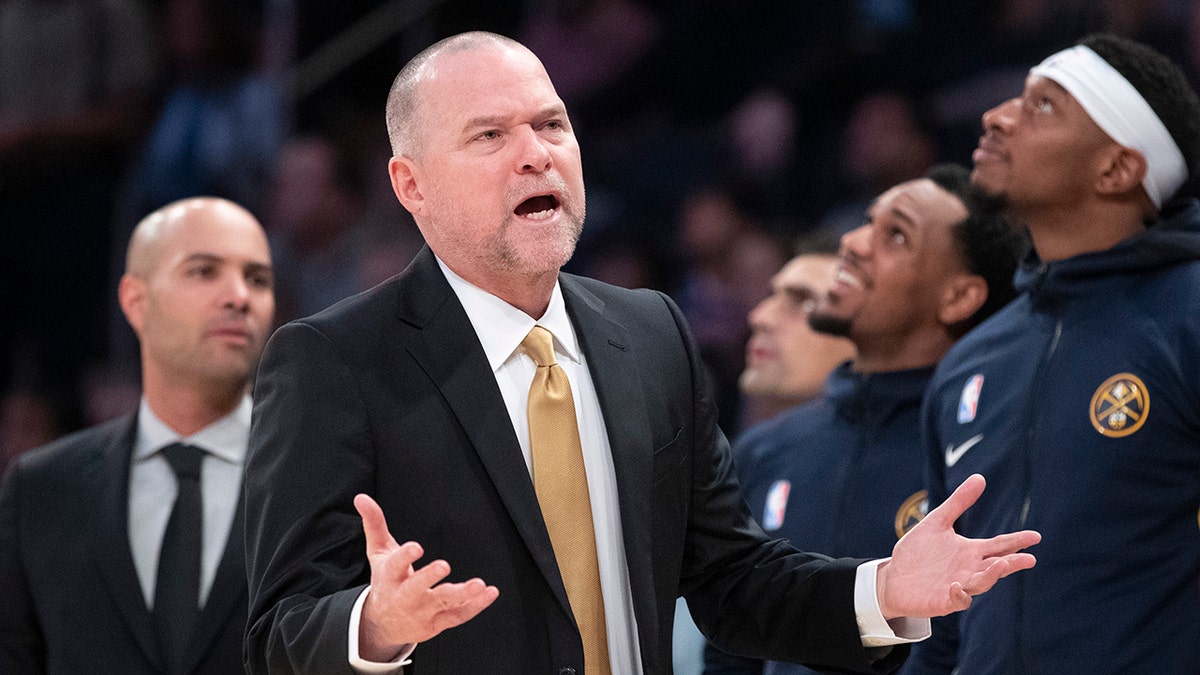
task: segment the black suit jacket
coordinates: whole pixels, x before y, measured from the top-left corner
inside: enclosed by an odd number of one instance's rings
[[[470,322],[428,248],[401,274],[371,291],[278,330],[269,342],[257,381],[246,486],[251,621],[246,653],[250,672],[347,673],[347,629],[351,607],[370,577],[360,520],[351,503],[356,492],[369,493],[381,504],[395,539],[421,542],[428,560],[443,558],[451,564],[453,581],[478,576],[501,590],[495,603],[475,618],[416,647],[411,673],[582,673],[582,648],[526,465],[495,379]],[[641,658],[646,673],[670,673],[674,600],[684,594],[699,625],[724,648],[872,673],[856,627],[852,596],[856,563],[797,553],[781,542],[770,542],[752,520],[741,500],[695,346],[677,308],[664,294],[630,291],[564,274],[560,281],[569,314],[592,374],[612,448]]]
[[[127,528],[129,471],[136,421],[128,417],[76,433],[16,458],[0,486],[0,674],[65,673],[117,673],[133,675],[167,672],[156,643],[152,622],[134,569]],[[187,659],[188,673],[223,675],[241,672],[247,600],[244,562],[243,513],[239,510]]]

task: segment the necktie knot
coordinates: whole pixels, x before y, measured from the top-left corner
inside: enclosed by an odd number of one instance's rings
[[[521,343],[522,348],[539,367],[552,366],[557,364],[553,347],[553,336],[551,332],[541,326],[535,325]]]
[[[174,443],[163,448],[162,452],[179,479],[200,480],[200,467],[205,451],[199,447],[180,443]]]

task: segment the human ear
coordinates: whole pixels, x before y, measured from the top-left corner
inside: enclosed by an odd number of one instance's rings
[[[146,287],[145,280],[126,274],[119,280],[118,295],[119,304],[124,315],[136,334],[141,335],[144,321]]]
[[[966,321],[980,309],[986,301],[988,293],[987,284],[983,278],[975,274],[960,273],[948,280],[943,289],[938,310],[938,316],[939,322],[946,326],[953,326]]]
[[[389,174],[394,192],[403,207],[414,215],[421,215],[424,210],[424,197],[418,181],[419,167],[408,157],[393,156],[388,163]]]
[[[1146,161],[1142,153],[1134,149],[1114,144],[1113,148],[1105,154],[1102,170],[1097,178],[1096,189],[1099,194],[1109,196],[1118,196],[1140,189],[1147,170]]]

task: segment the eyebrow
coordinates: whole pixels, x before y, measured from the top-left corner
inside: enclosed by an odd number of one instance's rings
[[[217,254],[205,252],[198,252],[188,255],[183,261],[184,264],[195,262],[220,263],[226,262],[226,258]],[[273,268],[271,264],[251,261],[242,266],[245,270],[257,272],[272,272]]]
[[[507,122],[514,117],[511,115],[486,115],[472,118],[464,125],[464,131],[468,131],[479,128],[499,126]],[[535,119],[539,120],[553,117],[566,115],[566,109],[564,104],[558,103],[546,107],[542,109],[535,115]]]
[[[889,211],[896,217],[910,224],[915,224],[916,220],[905,210],[899,207],[894,206]]]

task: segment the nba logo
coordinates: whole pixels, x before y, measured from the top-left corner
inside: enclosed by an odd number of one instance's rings
[[[782,526],[791,485],[789,480],[777,480],[772,485],[767,495],[762,526],[769,531],[778,529]]]
[[[978,403],[984,379],[983,374],[975,374],[968,380],[963,389],[960,400],[957,413],[957,420],[960,424],[964,424],[973,421],[976,416]]]

